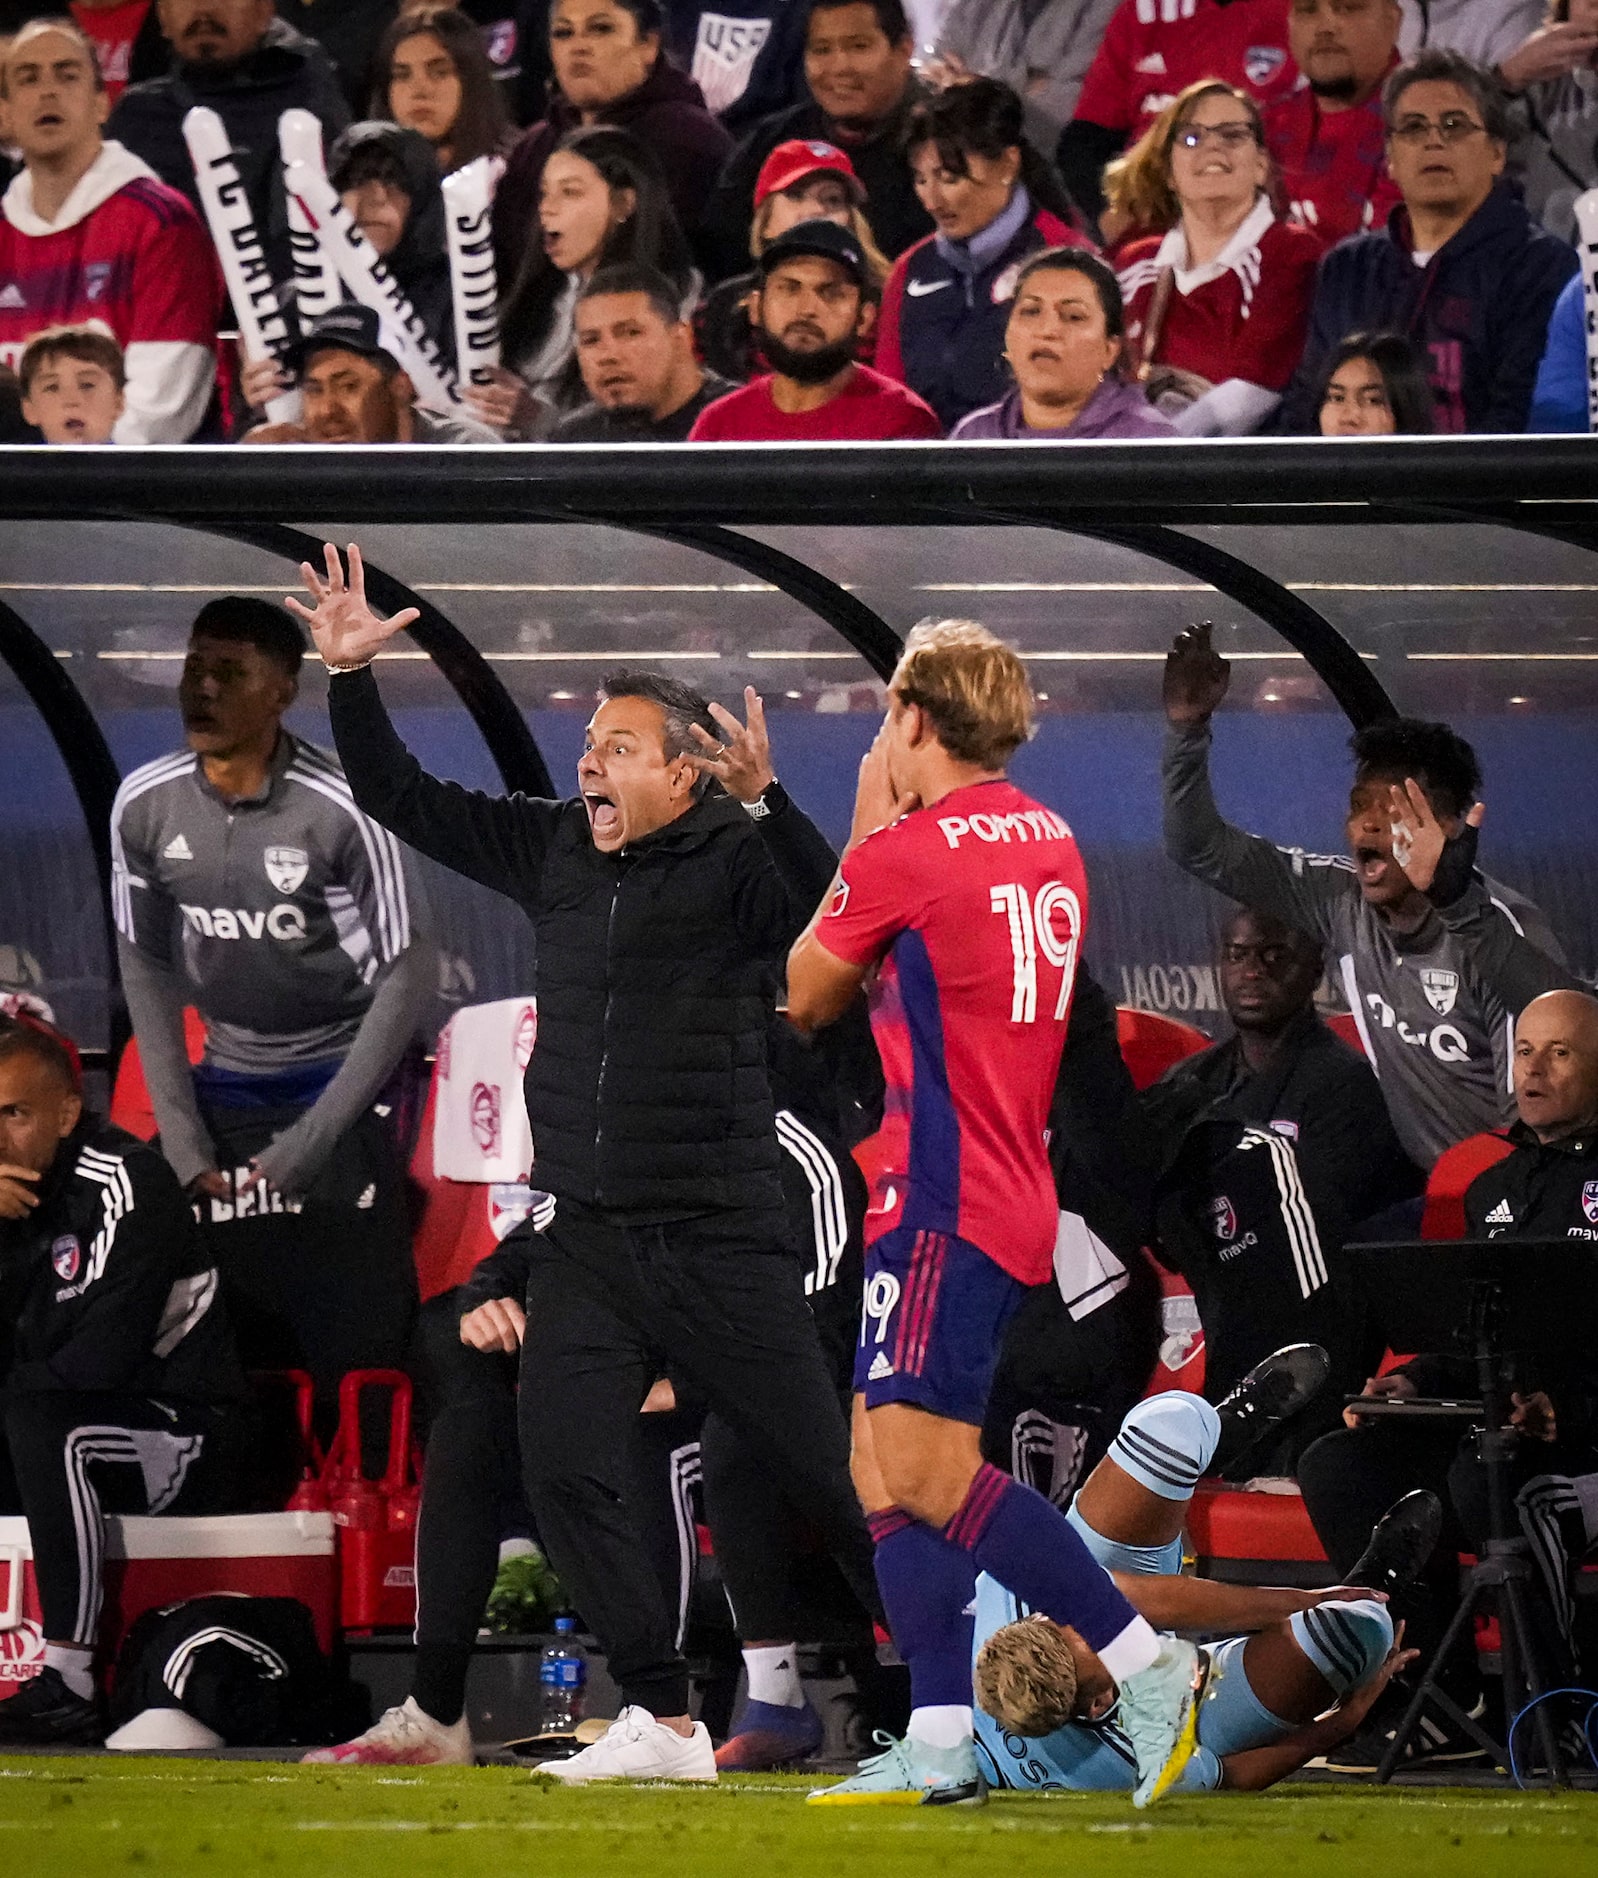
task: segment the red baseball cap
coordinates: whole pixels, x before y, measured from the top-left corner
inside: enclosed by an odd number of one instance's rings
[[[754,192],[754,205],[757,209],[769,196],[787,191],[818,173],[834,173],[845,179],[857,204],[865,201],[866,193],[846,152],[831,143],[821,140],[794,139],[779,144],[768,156],[759,173]]]

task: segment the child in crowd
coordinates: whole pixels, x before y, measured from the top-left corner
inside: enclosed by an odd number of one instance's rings
[[[23,418],[40,431],[46,444],[110,444],[113,430],[124,409],[126,376],[122,349],[107,326],[95,321],[77,325],[57,325],[35,335],[27,344],[17,368]]]

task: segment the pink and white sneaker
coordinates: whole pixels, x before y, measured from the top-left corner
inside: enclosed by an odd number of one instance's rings
[[[345,1765],[473,1765],[475,1757],[469,1726],[464,1717],[449,1728],[433,1720],[408,1696],[403,1704],[389,1708],[369,1730],[347,1743],[312,1750],[302,1757],[302,1764]]]

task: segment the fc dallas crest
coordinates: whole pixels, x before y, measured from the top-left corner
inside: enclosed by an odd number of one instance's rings
[[[81,1262],[81,1251],[78,1239],[69,1234],[57,1238],[51,1245],[51,1261],[56,1274],[66,1283],[72,1283],[79,1273]]]
[[[1238,1223],[1236,1213],[1228,1197],[1219,1194],[1211,1200],[1209,1209],[1212,1229],[1217,1239],[1223,1243],[1230,1243],[1236,1236]]]
[[[1582,1207],[1585,1216],[1590,1223],[1598,1224],[1598,1181],[1589,1181],[1584,1184],[1582,1194]]]

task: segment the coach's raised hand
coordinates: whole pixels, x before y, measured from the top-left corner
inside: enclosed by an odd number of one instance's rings
[[[313,610],[294,597],[287,597],[284,604],[309,626],[318,655],[330,670],[353,670],[372,662],[387,640],[419,618],[419,608],[406,608],[384,621],[375,614],[366,598],[362,557],[354,542],[348,548],[348,579],[338,549],[329,542],[325,548],[327,575],[325,582],[308,561],[299,568],[307,591],[316,604]]]

